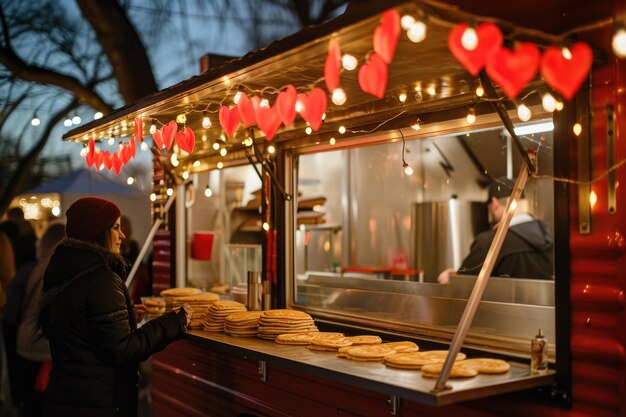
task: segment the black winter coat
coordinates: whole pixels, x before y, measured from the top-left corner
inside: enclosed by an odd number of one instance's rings
[[[137,416],[137,390],[138,364],[182,335],[185,329],[185,317],[183,313],[171,312],[148,322],[138,329],[134,306],[122,278],[125,266],[122,258],[96,245],[68,238],[56,248],[44,276],[44,292],[41,302],[41,324],[45,336],[49,339],[53,364],[48,387],[45,411],[46,417],[88,417]]]

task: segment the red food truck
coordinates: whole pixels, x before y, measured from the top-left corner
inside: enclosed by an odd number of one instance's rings
[[[170,287],[194,287],[221,293],[223,298],[245,301],[250,309],[301,311],[313,318],[317,330],[415,343],[421,352],[446,350],[439,374],[427,375],[414,363],[399,369],[382,360],[348,360],[330,352],[197,328],[153,358],[152,408],[155,416],[451,416],[513,416],[614,417],[626,415],[624,234],[626,225],[619,189],[626,153],[620,138],[625,129],[626,4],[623,0],[508,3],[424,0],[408,2],[364,2],[325,24],[310,28],[161,91],[69,132],[64,138],[90,147],[85,160],[94,169],[103,169],[104,139],[118,140],[115,165],[130,163],[140,141],[152,145],[153,159],[153,294]],[[530,241],[530,233],[516,233],[520,216],[541,221],[550,269],[547,275],[497,270],[509,235]],[[504,360],[507,372],[456,378],[454,362],[458,352],[468,357]],[[513,185],[500,218],[488,218],[493,182]],[[480,231],[492,230],[484,256],[477,265],[463,266]],[[535,369],[536,352],[548,355],[548,369]],[[125,136],[123,125],[136,127]],[[548,349],[531,350],[538,342]]]

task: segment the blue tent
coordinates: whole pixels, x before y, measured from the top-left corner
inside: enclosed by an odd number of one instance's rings
[[[95,171],[91,171],[86,169],[79,169],[65,176],[53,180],[20,194],[45,194],[50,193],[88,195],[100,195],[105,194],[126,195],[144,195],[144,193],[136,187],[121,183]]]

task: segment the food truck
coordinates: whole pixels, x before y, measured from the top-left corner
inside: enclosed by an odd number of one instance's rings
[[[380,362],[349,361],[332,353],[194,329],[153,358],[152,408],[156,416],[450,416],[497,416],[614,417],[626,415],[625,301],[623,193],[619,192],[626,152],[620,142],[625,126],[626,1],[576,1],[519,3],[421,0],[358,3],[338,18],[300,32],[147,97],[67,133],[64,138],[87,146],[86,163],[94,169],[121,169],[143,142],[152,146],[154,165],[152,211],[156,226],[152,235],[154,295],[167,288],[189,286],[222,292],[233,300],[253,290],[247,276],[261,277],[258,308],[287,309],[309,313],[319,329],[353,335],[374,334],[386,341],[414,341],[421,351],[448,350],[440,375],[428,379],[415,369],[395,369]],[[550,277],[491,275],[517,208],[544,222],[553,245]],[[507,177],[514,184],[489,249],[475,274],[452,273],[446,286],[438,282],[442,271],[459,269],[477,234],[491,228],[486,201],[490,182]],[[457,379],[450,376],[458,352],[476,357],[504,359],[511,367],[506,373]],[[548,369],[533,371],[531,347],[539,331],[547,345]],[[104,158],[104,142],[113,136],[118,149]]]

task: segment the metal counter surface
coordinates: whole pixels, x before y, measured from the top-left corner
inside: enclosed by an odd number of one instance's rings
[[[451,389],[436,393],[431,391],[435,385],[435,379],[424,378],[419,370],[406,370],[390,368],[379,362],[359,362],[336,357],[334,352],[308,350],[305,346],[284,345],[256,338],[239,338],[220,333],[207,332],[200,330],[193,330],[185,335],[186,339],[200,344],[210,349],[247,358],[266,361],[269,369],[267,378],[271,378],[271,364],[276,364],[293,369],[311,373],[323,377],[390,395],[421,403],[438,406],[447,405],[467,400],[474,399],[531,388],[549,385],[554,382],[554,370],[542,375],[530,375],[528,364],[512,362],[510,371],[501,375],[487,375],[483,374],[467,379],[451,379],[447,382]]]

